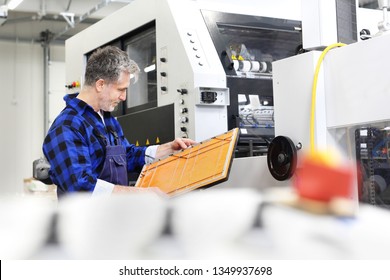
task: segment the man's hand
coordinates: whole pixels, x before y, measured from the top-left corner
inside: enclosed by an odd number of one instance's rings
[[[178,150],[185,149],[195,144],[196,144],[196,142],[190,139],[186,138],[176,138],[174,141],[170,142],[171,148],[174,151]]]
[[[175,140],[161,145],[158,148],[156,154],[156,159],[160,159],[173,153],[176,151],[188,148],[196,143],[195,141],[187,138],[176,138]]]

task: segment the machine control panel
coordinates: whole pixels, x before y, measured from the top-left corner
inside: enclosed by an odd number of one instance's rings
[[[179,107],[178,110],[179,115],[178,117],[180,125],[181,135],[181,137],[186,138],[188,137],[188,127],[187,127],[190,121],[189,115],[188,112],[188,106],[184,105],[187,103],[189,96],[189,92],[187,88],[186,89],[187,85],[181,85],[177,90],[179,99],[178,102]]]
[[[184,89],[177,89],[177,90],[181,95],[188,94],[188,90],[183,88]]]
[[[215,103],[213,102],[217,101],[217,92],[215,91],[202,91],[201,94],[201,102],[206,103]]]
[[[189,54],[189,57],[194,66],[197,67],[203,68],[206,64],[205,56],[202,47],[201,49],[200,41],[195,30],[186,30],[185,33],[184,38],[186,38],[186,40],[184,40],[185,45]]]
[[[230,102],[229,101],[229,89],[227,88],[213,88],[199,87],[195,89],[196,95],[196,105],[204,105],[223,106],[228,106]]]
[[[167,94],[168,92],[168,51],[167,46],[163,46],[160,50],[160,57],[159,62],[157,68],[160,72],[159,80],[160,88],[159,93],[162,94]]]

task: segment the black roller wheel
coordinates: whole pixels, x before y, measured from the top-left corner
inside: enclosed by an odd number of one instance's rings
[[[271,142],[268,149],[267,156],[267,160],[268,168],[271,174],[276,180],[283,181],[291,178],[295,171],[296,166],[297,162],[297,151],[296,147],[289,137],[282,136],[276,136]]]

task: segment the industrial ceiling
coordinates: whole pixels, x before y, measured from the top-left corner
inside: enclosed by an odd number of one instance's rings
[[[8,10],[5,17],[0,14],[0,40],[35,41],[57,43],[63,44],[66,39],[81,31],[97,21],[130,3],[133,0],[25,0],[13,10]],[[0,0],[0,6],[7,7],[11,0]]]
[[[133,0],[25,0],[13,10],[8,10],[5,18],[1,11],[1,7],[7,7],[11,0],[0,0],[0,40],[25,41],[46,42],[63,44],[66,39],[81,31],[97,21],[130,3]],[[378,9],[378,0],[359,0],[359,7]]]

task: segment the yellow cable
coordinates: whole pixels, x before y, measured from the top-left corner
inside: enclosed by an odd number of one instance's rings
[[[311,108],[310,129],[310,150],[313,154],[315,150],[314,135],[315,112],[316,100],[316,91],[318,79],[318,77],[321,65],[324,58],[328,51],[336,47],[341,47],[347,45],[343,43],[335,43],[325,48],[323,52],[321,54],[318,60],[316,67],[315,72],[312,89],[312,97]]]

